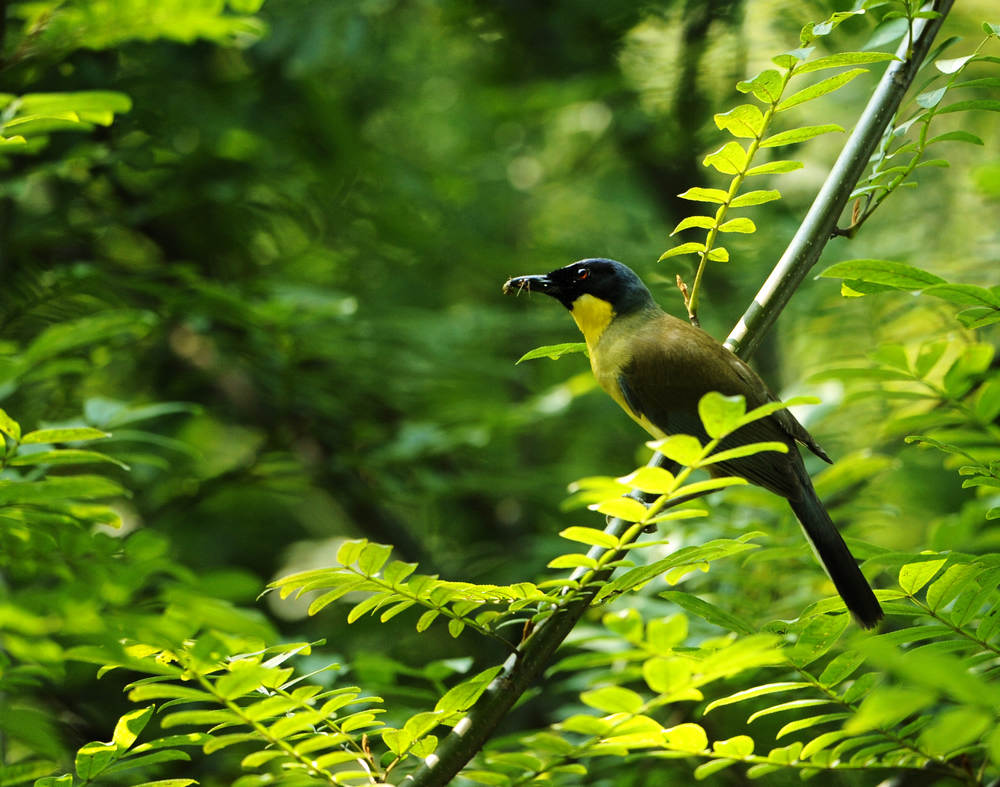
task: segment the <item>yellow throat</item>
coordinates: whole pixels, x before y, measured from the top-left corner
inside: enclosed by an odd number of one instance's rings
[[[588,349],[593,357],[594,349],[606,329],[611,322],[615,315],[612,305],[607,301],[595,297],[589,294],[585,294],[578,297],[572,304],[571,314],[584,336]]]

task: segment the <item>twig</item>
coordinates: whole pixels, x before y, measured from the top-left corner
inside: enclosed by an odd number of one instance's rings
[[[794,238],[752,303],[726,341],[726,346],[745,359],[751,355],[819,256],[888,122],[895,112],[954,0],[938,0],[934,8],[940,15],[934,19],[917,19],[912,46],[913,60],[891,61],[857,124]],[[595,591],[588,592],[536,627],[527,640],[505,661],[503,669],[476,705],[418,770],[405,778],[406,787],[444,787],[481,750],[507,712],[547,667],[553,654],[588,607]],[[619,519],[611,519],[604,531],[618,538],[631,524]],[[663,466],[670,461],[658,453],[648,462],[652,466]],[[909,39],[900,47],[899,56],[905,58],[910,43]],[[598,582],[606,577],[596,576]]]

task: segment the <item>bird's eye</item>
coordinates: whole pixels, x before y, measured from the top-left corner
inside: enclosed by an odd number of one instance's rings
[[[580,281],[586,280],[590,276],[590,271],[588,268],[580,267],[576,272],[577,279]]]

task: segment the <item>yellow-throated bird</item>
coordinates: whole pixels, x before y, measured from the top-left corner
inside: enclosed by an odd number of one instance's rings
[[[585,337],[592,369],[599,384],[629,415],[656,438],[682,433],[708,439],[698,415],[698,400],[709,391],[744,396],[749,410],[774,399],[761,378],[744,362],[702,330],[662,311],[638,276],[625,265],[609,259],[586,259],[543,275],[518,276],[505,282],[504,293],[539,292],[554,297],[568,309]],[[862,627],[873,628],[884,615],[880,605],[814,489],[795,443],[800,442],[825,461],[831,461],[803,426],[786,409],[742,427],[722,442],[722,449],[753,442],[778,441],[788,445],[788,453],[766,452],[717,464],[712,472],[721,475],[737,475],[787,499],[816,553],[846,605]]]

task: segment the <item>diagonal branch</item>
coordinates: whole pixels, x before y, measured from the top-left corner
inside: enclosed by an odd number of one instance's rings
[[[792,241],[754,300],[728,338],[725,344],[744,359],[751,355],[819,257],[885,129],[900,103],[955,0],[937,0],[933,8],[940,14],[934,19],[918,19],[897,53],[900,59],[889,64],[853,131]],[[595,590],[590,591],[539,625],[527,640],[505,662],[500,673],[467,716],[457,724],[435,753],[427,757],[423,765],[403,781],[407,787],[444,787],[480,751],[511,707],[538,678],[550,663],[551,657],[590,605]],[[617,537],[631,524],[611,518],[605,531]],[[658,453],[649,463],[660,467],[668,461]],[[603,581],[607,577],[597,576],[595,582]]]

